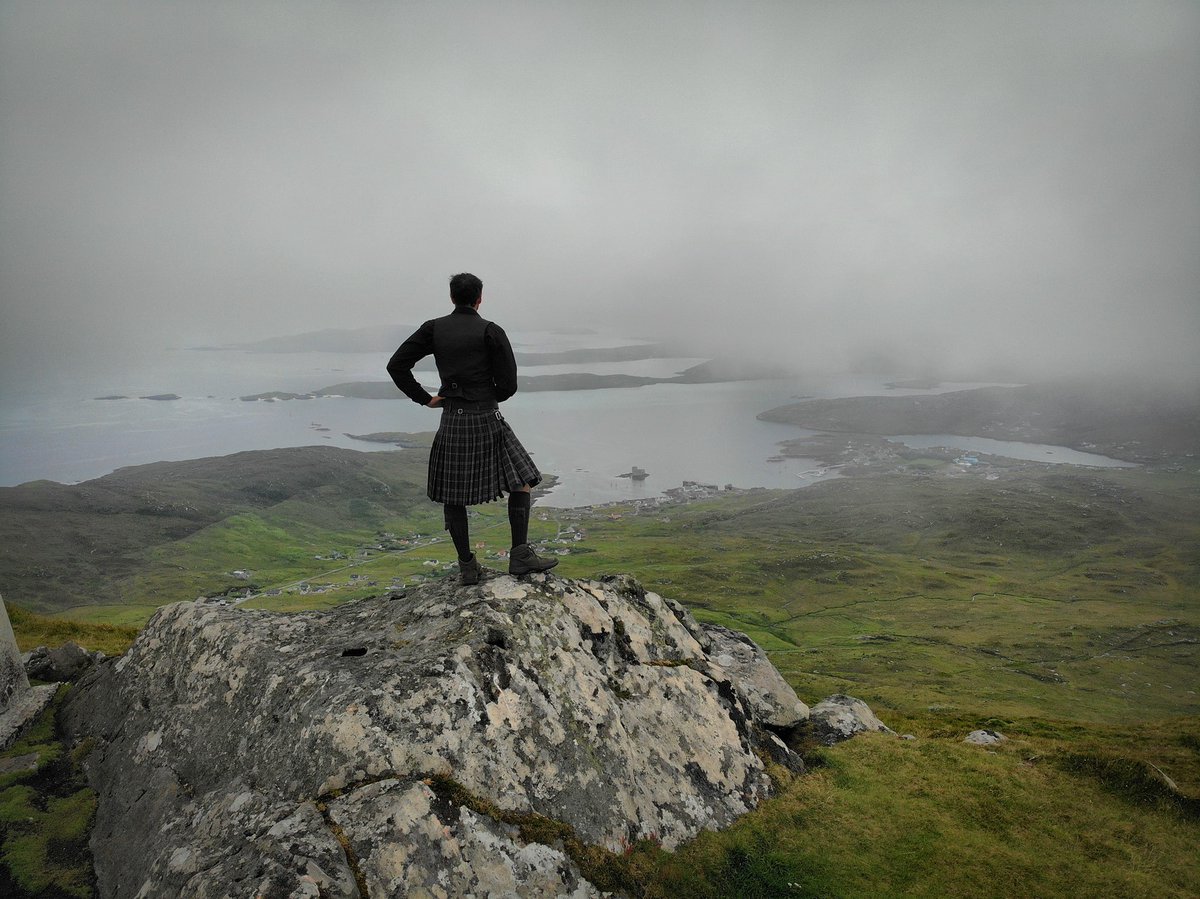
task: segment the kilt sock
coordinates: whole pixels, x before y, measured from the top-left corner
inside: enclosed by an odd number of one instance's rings
[[[464,562],[469,560],[473,554],[470,549],[469,530],[466,507],[462,505],[456,505],[444,504],[444,516],[446,528],[449,532],[457,552],[459,561]]]
[[[531,494],[526,491],[512,491],[508,497],[508,515],[512,536],[512,546],[516,547],[528,543],[528,529],[531,501]]]

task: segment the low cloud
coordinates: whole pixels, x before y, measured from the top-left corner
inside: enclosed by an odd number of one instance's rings
[[[210,344],[317,328],[417,321],[441,309],[448,274],[469,269],[484,277],[489,313],[510,327],[607,327],[742,354],[833,366],[886,358],[907,369],[1200,373],[1200,56],[1200,8],[1189,2],[852,4],[651,4],[639,6],[526,4],[8,4],[0,10],[0,256],[6,378],[51,360],[58,366],[147,344]]]

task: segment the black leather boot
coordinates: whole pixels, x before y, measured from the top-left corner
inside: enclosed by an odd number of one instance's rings
[[[546,571],[558,565],[558,559],[542,559],[527,542],[511,549],[509,556],[509,574],[518,575]]]
[[[459,561],[461,583],[464,585],[474,585],[478,584],[482,574],[482,567],[479,562],[476,555],[472,554],[470,558],[466,561]]]

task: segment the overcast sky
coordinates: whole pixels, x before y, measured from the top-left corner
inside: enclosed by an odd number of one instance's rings
[[[68,356],[125,353],[131,344],[209,344],[319,328],[420,321],[442,311],[448,274],[470,269],[485,280],[485,313],[513,330],[546,324],[641,331],[832,363],[874,348],[956,363],[977,359],[1080,368],[1156,364],[1200,371],[1200,6],[1197,2],[841,2],[519,3],[21,2],[0,0],[0,292],[4,375]]]

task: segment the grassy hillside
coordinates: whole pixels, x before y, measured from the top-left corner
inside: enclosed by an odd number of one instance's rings
[[[651,587],[686,601],[700,617],[746,631],[771,652],[773,660],[805,698],[846,691],[897,709],[974,709],[990,715],[1042,715],[1104,722],[1200,712],[1195,676],[1200,638],[1200,478],[1193,474],[1119,471],[1070,474],[1052,470],[994,482],[975,477],[941,478],[894,475],[837,480],[792,492],[757,491],[657,514],[587,521],[589,556],[567,558],[560,569],[568,575],[603,570],[631,571]]]
[[[929,396],[894,396],[815,399],[776,408],[758,415],[764,420],[784,422],[816,430],[880,435],[911,434],[954,434],[1067,446],[1136,461],[1152,461],[1195,453],[1200,446],[1200,392],[1195,384],[1169,385],[1132,382],[1099,383],[1087,381],[976,389]]]
[[[809,749],[812,773],[795,779],[780,772],[781,794],[725,832],[705,835],[672,855],[641,846],[622,861],[621,878],[637,896],[1192,896],[1200,892],[1200,683],[1200,476],[1186,464],[1158,470],[1094,470],[1024,465],[962,473],[935,456],[906,459],[900,470],[830,481],[799,491],[748,491],[691,504],[535,511],[534,536],[568,550],[557,571],[570,577],[629,571],[650,588],[686,601],[699,617],[750,632],[807,702],[841,691],[866,699],[888,725],[917,739],[861,738],[830,749]],[[422,498],[424,454],[348,454],[326,449],[315,468],[232,458],[241,472],[296,471],[269,497],[256,476],[239,480],[208,459],[221,499],[202,508],[226,512],[185,531],[151,530],[155,541],[139,547],[128,533],[118,533],[120,571],[99,580],[123,604],[82,606],[70,612],[79,621],[138,622],[157,603],[252,584],[263,594],[249,604],[278,610],[328,605],[419,578],[454,575],[437,508]],[[473,509],[473,537],[486,561],[508,542],[502,504]],[[963,735],[979,726],[998,729],[1010,740],[992,750],[962,743]],[[13,623],[26,649],[35,626],[52,634],[55,622],[17,613]],[[164,485],[201,504],[202,487],[177,475]],[[111,520],[139,522],[137,510],[118,509]],[[132,629],[108,632],[119,644]],[[132,503],[136,490],[113,490]]]
[[[151,609],[164,602],[220,592],[243,585],[231,572],[266,559],[286,571],[290,561],[307,554],[304,574],[314,569],[308,538],[323,548],[329,543],[354,545],[373,534],[380,520],[428,511],[423,495],[427,454],[423,452],[362,453],[330,447],[304,447],[131,467],[73,486],[44,481],[0,489],[0,592],[8,602],[47,612],[76,606],[117,604]],[[284,536],[272,527],[282,519],[295,527]],[[199,554],[189,554],[190,540],[203,544]]]
[[[917,740],[871,737],[818,752],[814,773],[788,782],[781,795],[722,834],[706,835],[655,866],[644,887],[652,896],[1191,896],[1200,892],[1200,684],[1200,480],[1196,473],[1019,467],[996,482],[980,476],[927,476],[943,466],[935,458],[908,473],[837,480],[795,492],[758,491],[675,509],[606,511],[579,522],[594,552],[564,559],[563,574],[629,570],[655,589],[686,600],[699,617],[750,632],[808,702],[841,691],[866,699],[887,724]],[[980,727],[997,729],[1010,739],[994,751],[962,743],[965,733]]]
[[[782,794],[720,834],[705,834],[661,863],[647,879],[645,894],[656,897],[894,897],[1189,897],[1200,888],[1200,867],[1195,852],[1200,829],[1195,805],[1168,795],[1150,770],[1124,760],[1100,761],[1094,774],[1060,741],[1019,736],[994,752],[962,743],[959,735],[936,736],[916,728],[918,739],[907,742],[883,735],[862,736],[819,755],[820,767],[799,778],[786,777]],[[1157,731],[1154,736],[1193,744],[1200,732],[1195,724]],[[1195,749],[1182,748],[1196,765]]]
[[[977,476],[926,476],[918,465],[912,472],[835,480],[799,491],[753,491],[700,503],[651,510],[541,511],[532,524],[535,540],[581,530],[587,538],[569,542],[559,571],[571,577],[630,571],[650,587],[688,602],[699,616],[750,632],[807,699],[846,689],[898,709],[979,709],[993,715],[1041,715],[1104,722],[1200,712],[1194,669],[1200,632],[1196,608],[1200,574],[1200,477],[1184,472],[1019,469],[994,482]],[[0,576],[8,605],[62,611],[75,620],[137,626],[161,603],[206,595],[255,593],[254,606],[283,609],[328,605],[448,571],[454,553],[442,530],[439,509],[422,496],[423,453],[357,453],[324,447],[266,452],[127,470],[77,487],[31,485],[6,491]],[[509,542],[503,503],[473,508],[473,537],[486,564],[505,567],[494,554]],[[34,637],[14,621],[23,643]]]

